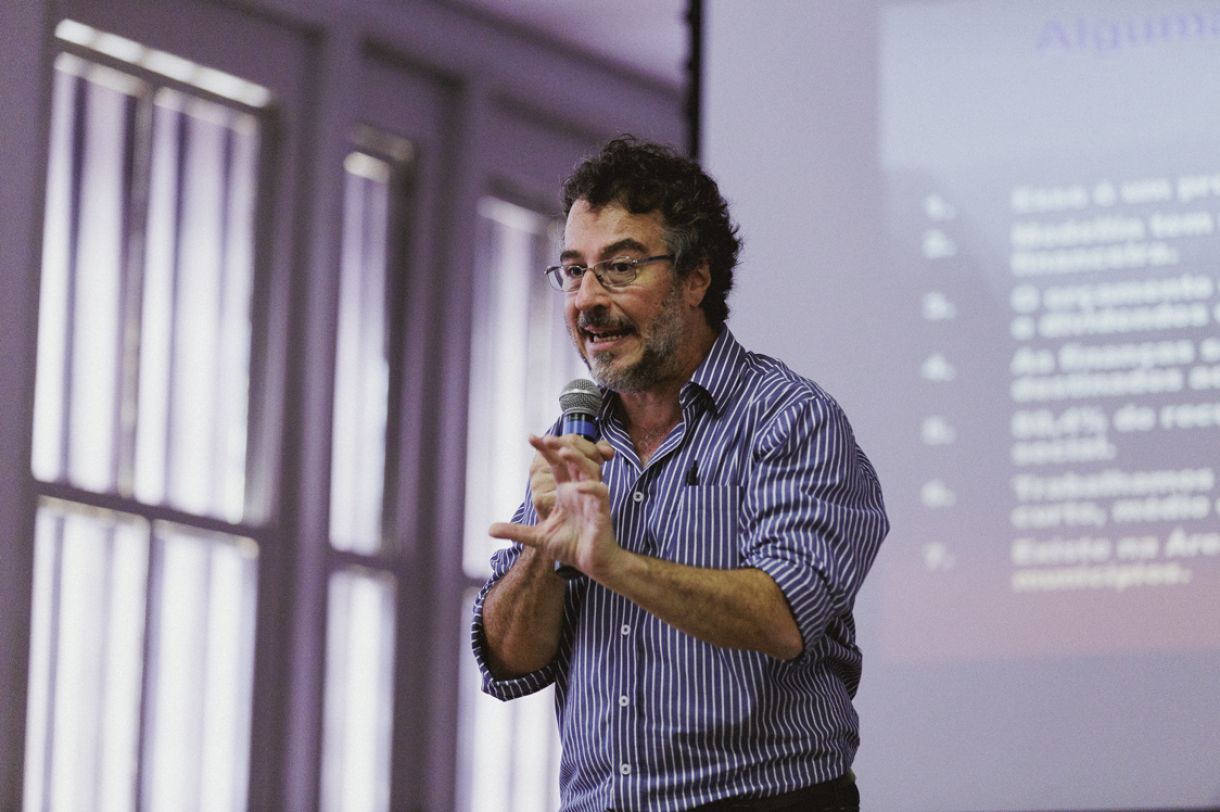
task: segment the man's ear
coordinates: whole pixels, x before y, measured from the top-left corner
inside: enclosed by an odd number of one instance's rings
[[[710,286],[710,271],[707,261],[703,260],[688,273],[683,282],[685,294],[684,298],[688,305],[695,307],[700,306]]]

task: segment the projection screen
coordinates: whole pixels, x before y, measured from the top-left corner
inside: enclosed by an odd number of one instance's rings
[[[862,744],[856,767],[866,810],[1014,810],[1209,808],[1220,807],[1220,296],[1220,3],[1141,0],[995,0],[883,2],[879,0],[707,0],[704,9],[700,155],[730,201],[746,240],[728,325],[748,347],[779,356],[837,396],[882,479],[894,528],[856,606],[865,670],[859,697]]]

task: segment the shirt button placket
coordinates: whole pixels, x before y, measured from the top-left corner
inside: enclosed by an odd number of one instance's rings
[[[620,780],[626,779],[630,774],[630,766],[625,759],[629,750],[633,735],[629,718],[621,712],[625,705],[626,696],[632,680],[631,658],[630,653],[632,622],[630,606],[624,605],[620,616],[618,645],[620,669],[616,681],[618,713],[609,712],[614,730],[615,745],[613,751]],[[622,801],[626,796],[626,788],[620,784],[616,789],[616,800]],[[616,808],[625,808],[616,804]],[[615,701],[607,696],[608,701]]]
[[[620,693],[617,699],[620,712],[616,726],[621,732],[624,750],[618,754],[621,759],[628,754],[629,747],[628,742],[634,741],[636,732],[633,718],[629,710],[632,703],[630,696],[634,675],[629,664],[637,660],[633,655],[635,647],[639,645],[639,640],[631,640],[636,636],[636,625],[629,614],[624,616],[619,628],[623,653],[622,662],[625,668],[620,685]],[[625,515],[632,515],[635,507],[642,507],[646,497],[642,476],[630,493],[630,498],[624,507]],[[626,760],[619,760],[618,771],[622,779],[629,779],[634,771],[632,765]],[[639,540],[630,545],[633,549],[638,548]]]

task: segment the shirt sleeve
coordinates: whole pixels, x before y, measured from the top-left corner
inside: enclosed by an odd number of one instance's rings
[[[755,471],[745,495],[746,534],[742,549],[748,565],[770,574],[785,595],[804,641],[804,652],[797,662],[807,659],[832,620],[850,615],[855,597],[889,527],[878,479],[870,462],[859,448],[845,414],[831,398],[809,396],[785,407],[764,424],[752,449]]]
[[[508,547],[497,551],[491,556],[492,574],[478,594],[473,605],[473,617],[471,639],[473,651],[482,679],[482,691],[503,701],[534,693],[555,681],[557,664],[554,660],[540,670],[510,679],[496,679],[488,668],[487,647],[484,629],[484,603],[489,592],[510,569],[524,551],[518,542]],[[512,518],[513,523],[532,524],[537,523],[537,517],[527,488],[526,498]]]

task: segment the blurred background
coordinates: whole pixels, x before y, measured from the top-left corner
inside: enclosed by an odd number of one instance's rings
[[[528,433],[551,424],[560,387],[583,372],[540,269],[557,257],[559,185],[579,159],[623,131],[697,153],[720,181],[747,240],[729,325],[748,347],[776,354],[840,398],[884,483],[894,528],[856,608],[865,662],[860,773],[866,809],[1199,809],[1220,807],[1220,504],[1215,491],[1220,345],[1215,342],[1219,112],[1210,89],[1220,14],[1206,4],[1120,0],[835,0],[57,0],[0,5],[0,275],[0,799],[0,809],[540,810],[557,807],[557,743],[550,691],[504,705],[481,695],[469,644],[469,604],[488,572],[488,523],[509,516],[524,493]]]
[[[555,731],[549,693],[508,707],[480,696],[469,648],[469,604],[488,571],[487,524],[510,513],[523,495],[528,433],[550,423],[560,387],[579,372],[540,269],[554,260],[559,183],[582,156],[623,130],[687,147],[690,32],[683,0],[618,4],[332,0],[67,2],[3,4],[4,211],[3,414],[3,711],[0,809],[66,809],[538,809],[557,806]]]

